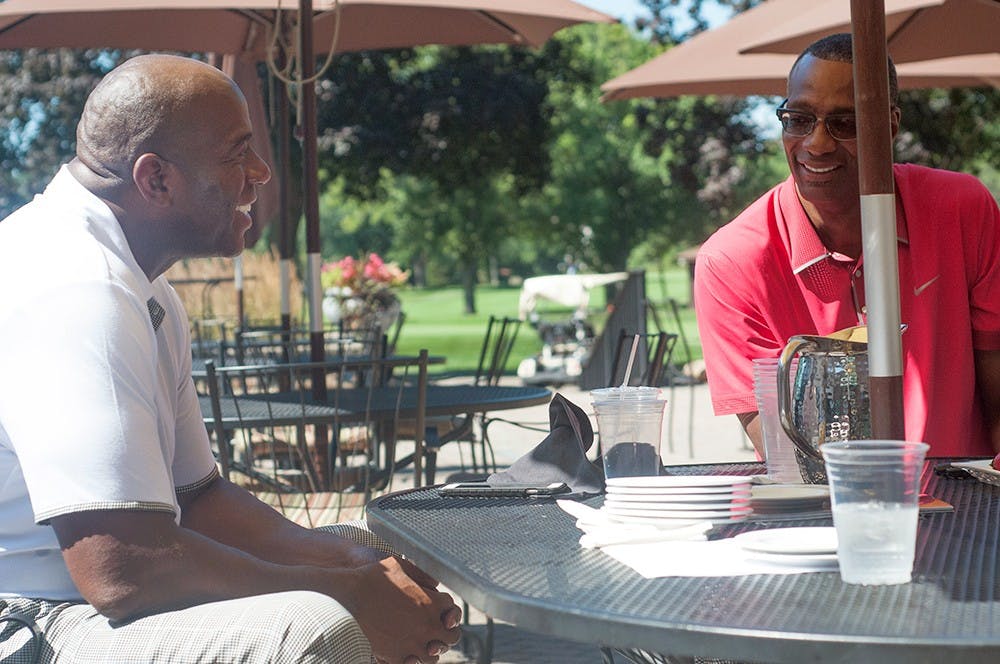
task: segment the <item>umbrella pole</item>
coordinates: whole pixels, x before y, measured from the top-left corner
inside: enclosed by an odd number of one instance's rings
[[[301,86],[301,119],[303,134],[302,157],[303,186],[306,238],[311,361],[322,362],[325,358],[320,281],[320,246],[318,194],[317,115],[316,107],[315,84],[312,79],[315,69],[313,47],[312,0],[299,0],[299,11]],[[330,477],[328,463],[328,434],[327,427],[316,425],[312,451],[314,465],[322,487],[326,488]],[[326,397],[325,375],[319,369],[313,373],[313,397],[322,402]]]
[[[858,126],[858,156],[866,302],[868,318],[870,402],[873,439],[904,439],[899,288],[892,150],[885,30],[884,0],[851,0],[855,97]]]
[[[290,210],[290,188],[291,178],[290,145],[291,140],[289,100],[282,83],[278,82],[275,95],[277,134],[277,148],[276,153],[277,169],[281,176],[279,182],[279,222],[278,245],[280,264],[280,322],[282,330],[288,333],[291,329],[291,272],[295,243],[295,235]]]
[[[306,228],[306,242],[311,351],[311,361],[324,361],[322,303],[319,274],[321,261],[318,197],[317,113],[316,108],[315,83],[311,80],[315,70],[313,51],[312,0],[299,0],[300,55],[301,75],[301,122],[303,134],[302,156],[303,200]]]

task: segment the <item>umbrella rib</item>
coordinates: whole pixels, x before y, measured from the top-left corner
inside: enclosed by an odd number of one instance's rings
[[[897,36],[903,34],[910,24],[917,19],[924,9],[916,9],[907,16],[891,34],[887,34],[886,39],[886,46],[890,48]]]
[[[38,16],[36,13],[26,15],[20,19],[13,22],[7,25],[0,29],[0,35],[2,35],[8,31],[14,29],[18,27],[24,23]]]
[[[524,36],[509,24],[501,20],[489,12],[484,10],[477,10],[477,13],[487,21],[496,25],[509,33],[514,41],[519,42],[525,42],[527,41]]]
[[[255,10],[241,9],[229,9],[228,11],[241,15],[256,23],[265,27],[270,28],[274,23],[274,21],[268,19],[259,12]],[[284,10],[287,11],[296,11],[294,10]]]

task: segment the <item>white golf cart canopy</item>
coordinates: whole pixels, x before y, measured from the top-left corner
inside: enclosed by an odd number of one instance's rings
[[[533,277],[524,280],[519,300],[519,317],[525,321],[534,310],[539,299],[546,300],[569,307],[574,307],[580,313],[585,313],[589,304],[590,290],[600,286],[626,280],[630,274],[626,272],[598,274],[564,274]]]

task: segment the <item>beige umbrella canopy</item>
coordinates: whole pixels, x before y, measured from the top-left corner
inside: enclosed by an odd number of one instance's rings
[[[899,63],[981,53],[996,53],[1000,47],[1000,0],[884,0],[886,46],[894,61]],[[799,53],[805,46],[828,34],[851,31],[852,23],[850,0],[814,0],[796,3],[796,11],[788,13],[787,18],[745,43],[742,53]]]
[[[699,34],[601,86],[605,101],[638,97],[666,97],[689,94],[768,95],[785,95],[787,75],[796,57],[791,54],[757,53],[740,54],[740,47],[807,5],[801,0],[772,0],[739,14],[720,26]],[[903,64],[897,68],[900,89],[1000,85],[1000,55],[992,53]]]
[[[97,46],[199,52],[248,53],[262,60],[269,46],[279,9],[293,22],[299,10],[296,0],[91,0],[7,0],[0,5],[0,42],[3,48],[54,47],[89,48]],[[458,45],[493,43],[540,45],[559,29],[581,22],[610,22],[608,16],[568,0],[341,0],[342,23],[337,48],[341,51],[404,47],[427,44]],[[334,0],[313,0],[313,52],[327,53],[336,25]]]

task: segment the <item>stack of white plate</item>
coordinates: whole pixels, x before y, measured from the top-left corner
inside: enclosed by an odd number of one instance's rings
[[[713,523],[727,523],[746,519],[752,512],[751,503],[750,478],[745,476],[653,476],[647,477],[613,478],[606,481],[607,494],[602,510],[618,520],[639,523],[661,522],[665,520],[692,521],[709,521]]]
[[[753,511],[757,514],[776,514],[806,512],[830,510],[829,486],[823,485],[795,484],[755,485],[751,491]]]

